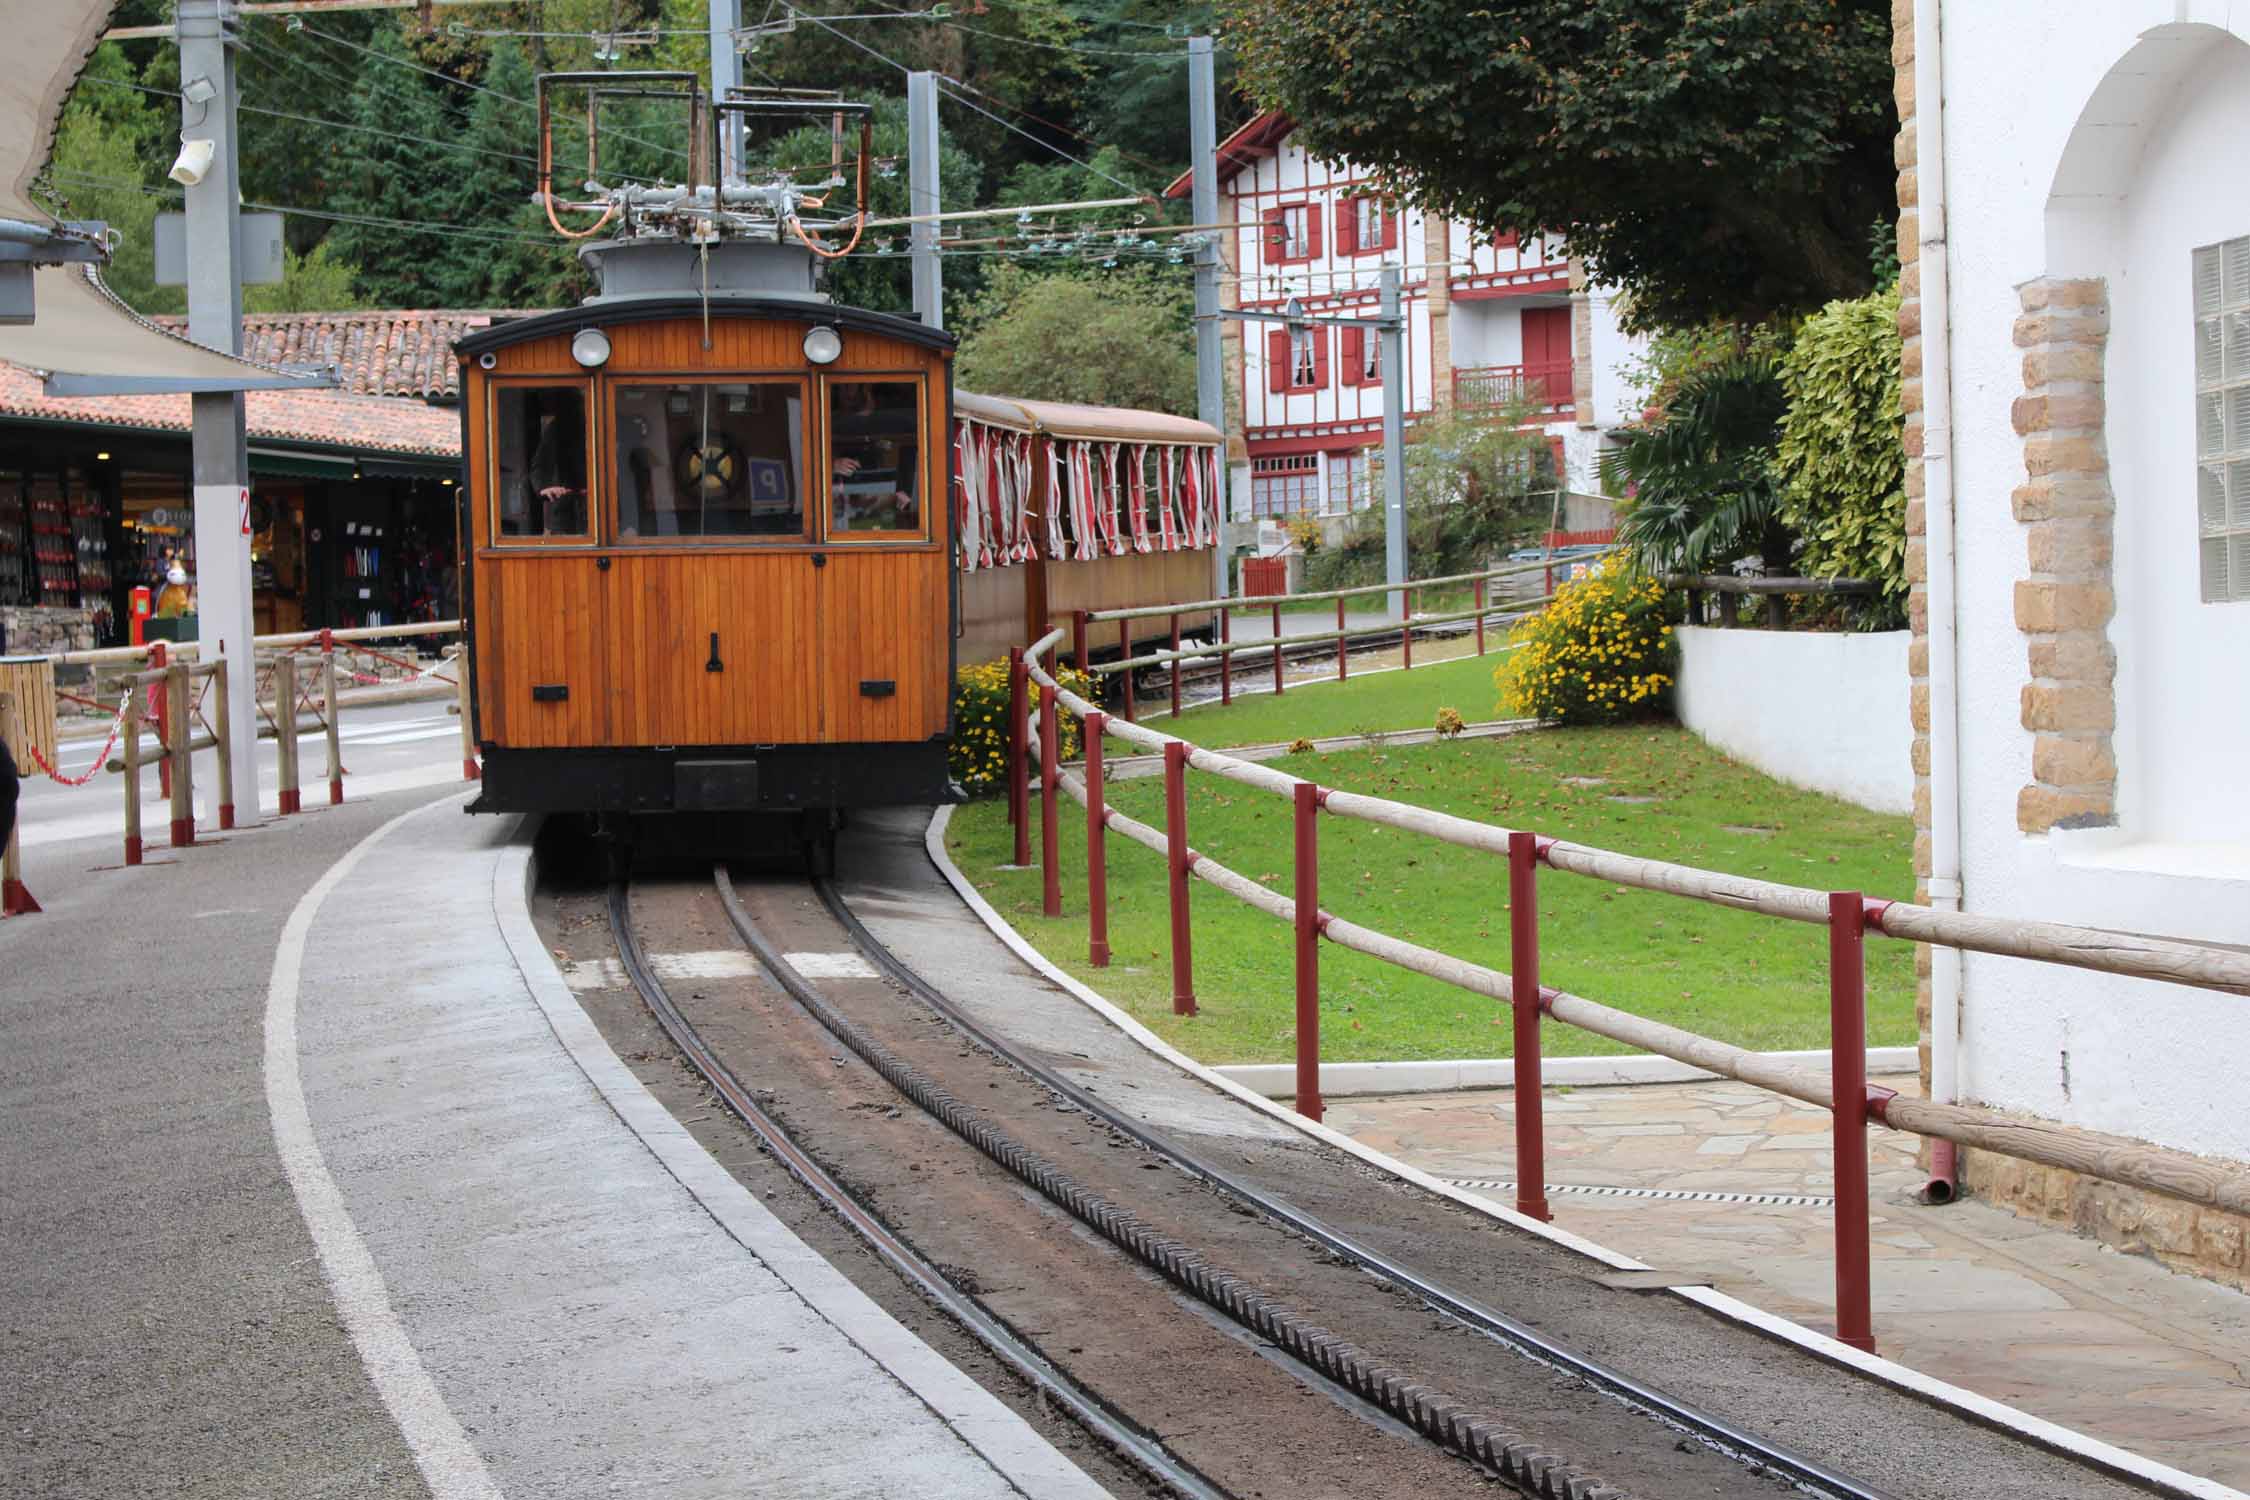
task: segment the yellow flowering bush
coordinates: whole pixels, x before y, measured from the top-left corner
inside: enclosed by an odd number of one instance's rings
[[[1676,644],[1664,614],[1664,590],[1656,580],[1630,571],[1617,559],[1598,564],[1583,580],[1563,585],[1545,610],[1529,617],[1514,631],[1511,663],[1494,675],[1509,712],[1569,724],[1609,723],[1666,709],[1675,680]]]
[[[964,668],[957,677],[950,756],[950,775],[973,795],[993,794],[1005,788],[1007,725],[1010,690],[1008,662],[1004,659]],[[1067,709],[1057,706],[1058,754],[1066,762],[1079,754],[1081,734],[1080,720]],[[1092,680],[1088,674],[1066,667],[1052,673],[1067,690],[1094,702]],[[1038,684],[1026,681],[1027,710],[1036,711]],[[1037,744],[1035,738],[1027,745],[1036,769]]]

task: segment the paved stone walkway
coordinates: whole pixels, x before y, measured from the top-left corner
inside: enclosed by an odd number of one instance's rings
[[[1922,1180],[1909,1135],[1872,1131],[1874,1316],[1879,1352],[1932,1375],[2191,1472],[2250,1489],[2250,1298],[1972,1200],[1934,1208],[1913,1201]],[[1557,1223],[1665,1271],[1689,1273],[1732,1295],[1825,1332],[1833,1332],[1832,1159],[1827,1112],[1744,1085],[1712,1083],[1548,1091],[1544,1104],[1550,1201]],[[1513,1205],[1512,1094],[1492,1091],[1331,1100],[1326,1123],[1436,1174]],[[1918,1089],[1912,1077],[1879,1080],[1905,1094]],[[1649,1189],[1714,1197],[1648,1197]],[[1725,1201],[1741,1193],[1780,1201]],[[1562,1186],[1636,1192],[1557,1191]]]

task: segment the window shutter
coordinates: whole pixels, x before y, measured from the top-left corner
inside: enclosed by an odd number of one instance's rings
[[[1516,247],[1518,239],[1516,232],[1512,230],[1507,230],[1496,235],[1493,242],[1496,250],[1508,250]]]
[[[1288,389],[1291,377],[1291,352],[1289,334],[1285,328],[1268,331],[1266,351],[1268,390],[1273,393],[1281,393]]]
[[[1385,201],[1383,213],[1383,232],[1381,249],[1389,250],[1398,248],[1402,210],[1401,205],[1395,200]]]
[[[1266,252],[1267,263],[1278,263],[1285,258],[1284,217],[1282,209],[1269,209],[1262,214]]]
[[[1314,358],[1314,388],[1326,388],[1329,380],[1329,367],[1327,329],[1316,326],[1308,331]]]
[[[1322,225],[1324,216],[1320,214],[1316,203],[1307,203],[1305,207],[1305,218],[1307,231],[1307,258],[1318,259],[1322,253]]]
[[[1357,386],[1363,383],[1364,355],[1364,340],[1367,330],[1359,327],[1348,327],[1341,331],[1341,356],[1343,363],[1340,382],[1346,386]]]
[[[1337,200],[1335,208],[1336,242],[1336,252],[1339,257],[1348,257],[1357,253],[1356,234],[1357,199],[1342,197]]]

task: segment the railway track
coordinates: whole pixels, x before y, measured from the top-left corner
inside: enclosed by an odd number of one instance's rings
[[[888,951],[831,886],[759,881],[737,888],[723,867],[712,882],[612,888],[608,914],[631,981],[686,1059],[791,1172],[847,1219],[878,1254],[1152,1481],[1189,1495],[1344,1489],[1363,1495],[1483,1492],[1495,1474],[1523,1494],[1574,1500],[1807,1493],[1876,1500],[1885,1493],[1568,1348],[1138,1122],[1059,1070],[992,1034]],[[750,950],[765,978],[695,979],[690,1002],[676,999],[661,976],[665,954],[706,954],[723,934]],[[1346,1408],[1352,1419],[1306,1421],[1309,1391]],[[1253,1434],[1290,1433],[1286,1456]],[[709,959],[675,966],[709,975]]]

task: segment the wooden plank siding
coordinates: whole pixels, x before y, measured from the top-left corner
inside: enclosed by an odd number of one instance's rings
[[[607,325],[612,357],[592,376],[571,360],[567,335],[547,337],[496,350],[490,372],[469,361],[461,385],[468,411],[469,520],[478,738],[509,748],[694,746],[925,741],[946,731],[950,704],[951,626],[945,356],[896,339],[854,331],[827,374],[921,373],[928,385],[922,446],[925,541],[823,539],[824,467],[817,411],[805,460],[806,504],[816,512],[810,542],[676,539],[618,545],[611,493],[610,386],[649,379],[773,375],[816,376],[801,354],[805,324],[715,315],[707,351],[700,318]],[[492,380],[527,376],[584,384],[595,441],[589,472],[595,543],[495,544],[489,437]],[[534,702],[534,684],[567,683],[564,702]],[[888,697],[865,696],[862,681],[894,682]],[[708,671],[714,633],[724,671]]]

